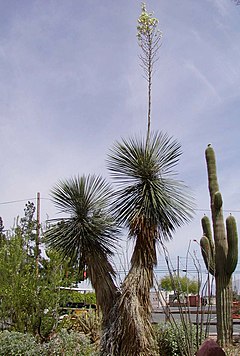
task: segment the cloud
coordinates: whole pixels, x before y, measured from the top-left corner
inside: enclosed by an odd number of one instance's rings
[[[140,11],[140,3],[124,0],[120,2],[90,0],[86,2],[60,0],[48,2],[10,2],[0,6],[2,17],[0,28],[0,121],[0,151],[2,155],[0,178],[0,202],[34,197],[39,190],[43,198],[49,198],[50,189],[59,179],[82,173],[98,173],[108,176],[105,164],[106,155],[115,140],[146,132],[147,86],[143,78],[138,58],[139,50],[136,39],[136,21]],[[225,203],[228,208],[238,209],[238,179],[240,70],[240,53],[238,42],[240,28],[239,11],[230,0],[200,2],[158,1],[153,0],[148,6],[160,20],[160,27],[164,35],[153,81],[152,129],[166,131],[182,143],[183,155],[178,168],[180,177],[193,189],[198,208],[208,208],[209,204],[204,153],[205,146],[211,141],[216,149]],[[177,230],[174,240],[168,245],[173,254],[184,255],[190,240],[201,235],[200,213],[185,228]],[[23,213],[24,202],[0,206],[0,214],[4,219],[9,227],[15,216]],[[48,200],[42,200],[42,218],[56,216],[56,210]]]
[[[227,17],[225,16],[229,15],[231,3],[231,0],[228,1],[224,0],[208,0],[208,2],[210,2],[216,8],[218,12],[222,17]]]
[[[197,68],[194,64],[190,62],[186,62],[185,64],[186,68],[190,70],[197,79],[201,82],[204,87],[204,91],[206,96],[208,97],[210,96],[209,100],[213,100],[212,99],[213,96],[215,101],[216,98],[218,103],[222,102],[221,101],[221,98],[219,94],[218,93],[217,89],[210,81],[202,72],[199,68]]]

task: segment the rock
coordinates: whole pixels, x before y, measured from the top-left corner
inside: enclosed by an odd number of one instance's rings
[[[199,350],[197,351],[196,356],[226,356],[225,352],[223,350],[215,341],[211,339],[207,339],[201,346]]]

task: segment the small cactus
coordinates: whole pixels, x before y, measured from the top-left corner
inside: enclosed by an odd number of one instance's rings
[[[217,321],[217,329],[218,343],[222,346],[232,343],[232,318],[231,314],[232,300],[232,274],[236,267],[238,260],[238,241],[237,228],[235,219],[231,214],[226,220],[226,230],[224,223],[222,207],[223,203],[222,196],[219,190],[217,178],[215,152],[209,144],[205,152],[207,165],[208,177],[208,185],[210,194],[213,232],[214,240],[212,237],[211,224],[209,218],[205,215],[202,219],[203,236],[200,241],[201,249],[204,261],[209,272],[215,277],[216,285],[216,299]]]

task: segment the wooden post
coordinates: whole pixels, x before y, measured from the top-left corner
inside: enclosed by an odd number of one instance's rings
[[[40,194],[38,191],[37,196],[37,218],[36,235],[36,275],[38,278],[39,272],[39,254],[40,236]]]

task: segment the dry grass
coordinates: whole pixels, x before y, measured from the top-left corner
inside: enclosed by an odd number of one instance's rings
[[[240,354],[240,343],[234,345],[227,347],[229,348],[224,349],[225,352],[227,356],[239,356]]]

